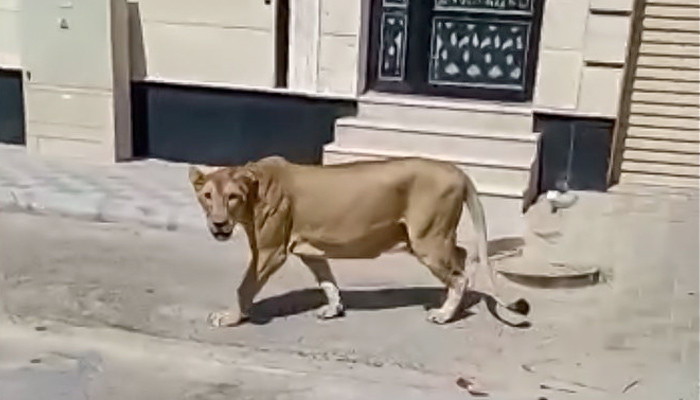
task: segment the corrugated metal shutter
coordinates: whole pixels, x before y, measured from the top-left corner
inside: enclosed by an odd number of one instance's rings
[[[642,30],[638,57],[632,85],[630,110],[623,153],[620,181],[625,182],[677,186],[698,186],[700,163],[700,0],[647,0],[643,11]]]

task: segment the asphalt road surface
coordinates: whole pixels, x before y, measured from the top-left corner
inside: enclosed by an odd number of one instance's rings
[[[425,321],[425,308],[439,303],[443,291],[428,271],[406,255],[393,255],[370,261],[344,261],[333,263],[348,309],[346,318],[321,322],[313,316],[322,299],[309,272],[297,260],[290,260],[258,298],[252,322],[235,328],[213,330],[204,323],[208,312],[228,306],[246,263],[246,246],[239,234],[231,243],[217,243],[204,232],[170,232],[119,224],[101,224],[44,216],[0,213],[0,290],[3,312],[0,333],[0,400],[84,399],[298,399],[469,398],[469,393],[454,383],[460,377],[475,381],[494,399],[644,398],[686,399],[697,398],[697,268],[687,262],[698,255],[685,224],[669,224],[662,240],[629,222],[627,239],[649,244],[610,261],[622,272],[664,262],[675,278],[670,281],[653,276],[582,289],[538,290],[506,285],[506,293],[528,297],[533,306],[531,329],[508,328],[477,307],[453,324],[437,326]],[[673,258],[666,257],[665,246],[674,246]],[[641,297],[638,293],[667,293]]]

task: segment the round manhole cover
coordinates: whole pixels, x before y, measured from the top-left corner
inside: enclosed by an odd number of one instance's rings
[[[501,265],[496,268],[498,272],[513,282],[527,286],[546,288],[565,288],[595,285],[600,281],[600,268],[593,266],[581,266],[568,264],[550,263],[544,263],[537,265],[525,262],[521,259],[515,259]]]

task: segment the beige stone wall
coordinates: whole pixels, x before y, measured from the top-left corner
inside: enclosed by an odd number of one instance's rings
[[[275,80],[275,52],[274,33],[276,1],[252,0],[128,0],[130,19],[129,46],[132,78],[196,84],[273,89]],[[618,103],[633,0],[546,0],[543,21],[534,104],[537,109],[615,117]],[[290,42],[288,83],[290,90],[325,96],[355,97],[362,91],[364,68],[363,50],[366,32],[363,28],[363,17],[370,2],[363,0],[292,0],[290,4]],[[22,0],[0,0],[0,67],[20,68],[19,11]]]
[[[610,117],[616,117],[622,85],[624,63],[630,34],[631,14],[634,0],[546,0],[543,21],[534,104],[538,110]]]
[[[318,92],[323,93],[333,93],[351,95],[357,94],[358,88],[359,39],[361,24],[361,1],[335,0],[321,0],[321,15],[320,26],[321,38],[319,48],[319,75]]]
[[[353,97],[359,93],[360,52],[360,33],[362,24],[361,13],[363,4],[359,1],[335,0],[296,0],[291,2],[290,51],[290,63],[289,80],[291,89],[322,95]]]
[[[127,9],[125,0],[73,0],[69,2],[27,1],[22,4],[20,31],[22,66],[24,70],[24,92],[27,145],[29,152],[40,155],[72,158],[104,163],[130,157],[131,148],[127,31]]]
[[[17,69],[21,68],[19,28],[20,13],[20,0],[0,0],[0,68],[10,68]]]
[[[136,79],[150,79],[174,82],[268,89],[275,88],[275,20],[276,0],[267,4],[262,0],[200,0],[196,2],[188,0],[130,0],[132,76]],[[318,95],[355,96],[358,88],[359,34],[361,25],[359,1],[335,0],[292,0],[290,4],[290,40],[288,84],[290,90]]]
[[[270,88],[275,85],[275,1],[266,2],[262,0],[130,0],[132,65],[136,79],[149,78],[163,81],[223,85],[233,85]]]
[[[288,85],[291,90],[308,93],[315,93],[317,89],[318,75],[319,70],[318,57],[320,30],[320,0],[298,0],[290,2],[289,53]]]

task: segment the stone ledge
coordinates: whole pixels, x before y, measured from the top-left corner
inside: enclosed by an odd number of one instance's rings
[[[204,218],[196,207],[174,206],[168,206],[161,209],[143,203],[126,201],[113,198],[105,194],[65,193],[19,191],[0,188],[0,212],[16,212],[43,215],[55,215],[89,221],[108,223],[130,223],[157,229],[172,231],[179,230],[189,231],[196,230],[204,230],[206,226]]]

